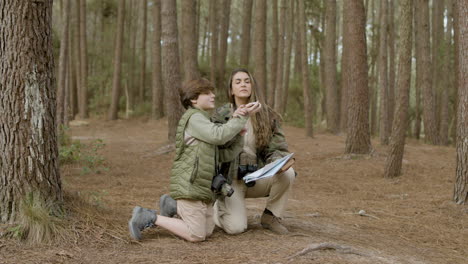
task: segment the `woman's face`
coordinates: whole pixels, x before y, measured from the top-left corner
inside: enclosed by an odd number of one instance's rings
[[[193,107],[203,110],[210,110],[215,108],[215,97],[214,93],[210,91],[209,93],[201,94],[200,94],[196,100],[191,100]]]
[[[232,95],[238,98],[250,98],[252,91],[251,81],[249,76],[247,73],[243,72],[238,72],[233,76],[231,86],[231,91]]]

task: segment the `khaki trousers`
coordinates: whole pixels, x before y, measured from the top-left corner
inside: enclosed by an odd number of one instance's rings
[[[190,232],[193,239],[197,241],[203,241],[212,234],[215,226],[213,220],[213,207],[212,203],[207,203],[200,201],[196,200],[182,199],[177,199],[177,214],[180,216],[187,226]]]
[[[232,186],[234,190],[232,197],[224,197],[217,200],[214,205],[214,220],[215,224],[224,230],[227,234],[237,234],[246,231],[247,227],[247,211],[245,201],[246,198],[253,198],[268,197],[266,207],[269,210],[277,217],[281,217],[285,210],[289,194],[295,178],[295,173],[292,167],[285,172],[266,179],[257,180],[255,186],[248,188],[242,180],[233,180]]]

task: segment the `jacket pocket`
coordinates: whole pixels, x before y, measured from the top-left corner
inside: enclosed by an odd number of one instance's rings
[[[199,159],[198,155],[195,159],[194,166],[190,179],[190,183],[193,184],[196,178],[198,173],[198,167]]]

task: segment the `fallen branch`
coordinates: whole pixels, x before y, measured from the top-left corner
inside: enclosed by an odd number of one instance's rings
[[[361,256],[368,256],[368,255],[351,248],[337,244],[329,243],[321,243],[319,244],[311,244],[302,250],[295,254],[289,257],[289,261],[299,256],[302,256],[309,253],[313,251],[322,250],[331,250],[331,249],[335,250],[339,253],[346,254],[353,254]]]

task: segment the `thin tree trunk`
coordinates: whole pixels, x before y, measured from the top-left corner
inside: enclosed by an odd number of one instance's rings
[[[457,39],[454,41],[459,44],[455,57],[457,57],[459,61],[458,68],[456,69],[458,72],[458,96],[459,100],[458,105],[458,121],[457,142],[456,149],[457,155],[456,176],[456,180],[454,188],[454,201],[458,204],[468,204],[468,36],[468,0],[456,0],[454,11],[456,10],[457,23],[459,23],[456,28],[458,31],[456,35]]]
[[[267,91],[267,102],[270,107],[274,107],[275,103],[274,98],[275,100],[276,77],[278,62],[278,55],[279,57],[278,48],[278,33],[279,35],[278,28],[278,0],[270,0],[270,3],[272,3],[272,24],[271,26],[272,32],[270,48],[271,46],[271,54],[270,59],[268,63],[270,67],[268,82]]]
[[[57,90],[57,126],[65,125],[65,92],[68,60],[69,38],[69,32],[70,10],[70,0],[65,0],[64,10],[63,17],[63,22],[61,36],[60,54],[59,61],[59,72]]]
[[[216,69],[218,57],[218,36],[219,32],[218,27],[218,14],[217,1],[215,0],[211,0],[210,3],[209,10],[210,8],[210,17],[209,15],[210,23],[210,29],[211,33],[210,40],[211,43],[210,48],[211,52],[210,59],[210,78],[211,82],[216,86],[214,87],[218,87],[216,81],[216,75],[217,69]],[[221,92],[220,88],[218,88],[220,93]]]
[[[304,0],[299,0],[299,16],[298,31],[300,40],[301,54],[301,81],[303,90],[304,104],[304,113],[306,132],[306,136],[313,137],[313,111],[311,94],[311,90],[309,76],[309,71],[307,51],[306,34],[306,22],[305,7]]]
[[[441,46],[444,41],[444,25],[443,18],[444,0],[438,0],[436,1],[432,1],[432,38],[431,36],[432,44],[432,48],[431,52],[432,58],[432,87],[434,94],[435,107],[436,115],[436,126],[438,130],[439,144],[442,144],[443,139],[440,137],[441,113],[441,94],[442,90],[441,83],[443,76],[441,75],[442,59]]]
[[[347,34],[346,30],[347,24],[349,17],[345,17],[345,3],[343,2],[342,37],[342,43],[343,45],[341,61],[341,96],[340,101],[341,99],[340,108],[340,129],[343,133],[347,131],[348,121],[348,103],[349,97],[348,86],[345,82],[347,71],[351,66],[348,61],[348,55],[350,47],[344,43],[345,39],[345,34]]]
[[[388,92],[388,72],[387,67],[388,63],[387,56],[387,10],[388,0],[381,0],[380,11],[380,33],[378,62],[379,76],[378,81],[378,85],[380,92],[380,141],[382,145],[388,145],[389,141],[390,129],[389,121]]]
[[[230,16],[231,0],[223,0],[223,5],[221,11],[222,16],[220,16],[220,20],[219,52],[217,68],[218,70],[218,76],[217,83],[222,84],[224,79],[226,63],[228,47],[229,28]]]
[[[125,15],[125,0],[119,0],[118,11],[117,34],[115,41],[114,68],[112,94],[111,102],[108,116],[109,120],[116,120],[118,117],[119,106],[119,102],[121,90],[121,80],[122,58],[124,29]]]
[[[379,27],[379,23],[376,22],[376,14],[375,8],[377,0],[370,0],[370,8],[368,14],[371,13],[370,17],[372,26],[372,39],[371,37],[372,45],[370,51],[370,74],[369,78],[370,109],[370,119],[371,135],[376,135],[378,130],[377,119],[378,114],[377,105],[378,98],[377,83],[377,73],[376,75],[379,41],[377,31]]]
[[[422,120],[421,109],[421,90],[422,78],[421,80],[422,75],[420,74],[422,69],[421,50],[420,45],[422,44],[418,41],[420,38],[419,34],[420,26],[417,24],[420,23],[418,16],[418,11],[417,9],[419,5],[415,4],[413,10],[414,8],[414,43],[415,53],[414,51],[416,62],[416,71],[415,100],[416,101],[415,112],[416,117],[415,120],[415,128],[414,135],[416,139],[420,139],[421,131],[421,124]]]
[[[327,128],[330,132],[335,134],[339,132],[338,105],[338,94],[336,80],[336,9],[336,0],[327,0],[325,3],[325,21],[326,19],[325,32],[324,57],[320,59],[325,61],[325,70],[324,72],[326,92],[327,120]]]
[[[88,77],[88,63],[87,52],[86,19],[86,0],[80,0],[80,50],[81,48],[80,57],[81,55],[80,62],[80,68],[81,66],[80,72],[81,76],[80,101],[79,114],[81,118],[89,118],[88,103],[88,87],[87,83]]]
[[[343,51],[346,56],[346,64],[344,65],[344,84],[349,99],[348,112],[347,135],[345,153],[364,154],[369,153],[371,149],[369,125],[369,97],[366,43],[365,30],[365,12],[363,2],[360,0],[355,1],[345,1],[343,10],[344,30]]]
[[[412,42],[413,8],[412,6],[413,0],[400,0],[400,42],[399,53],[398,78],[397,85],[399,90],[398,95],[398,101],[391,139],[389,155],[386,161],[384,176],[386,178],[392,178],[401,175],[402,161],[404,152],[405,138],[405,134],[407,130],[408,123],[409,94],[411,82],[411,60]]]
[[[274,108],[277,113],[281,113],[282,106],[283,88],[284,65],[285,55],[285,41],[286,23],[287,1],[285,0],[281,0],[280,7],[279,29],[278,48],[278,65],[275,73],[271,74],[275,74],[277,79],[275,84],[270,88],[275,90],[274,103]],[[286,55],[289,57],[289,54]]]
[[[182,59],[183,63],[184,75],[184,81],[192,80],[198,78],[200,75],[198,68],[198,59],[197,55],[198,47],[196,31],[196,19],[197,15],[196,10],[197,1],[182,1],[182,38],[183,40],[181,44],[184,54]]]
[[[395,60],[396,62],[395,45],[395,24],[394,22],[395,18],[394,14],[395,10],[395,0],[389,0],[388,31],[388,46],[389,62],[388,85],[388,112],[389,124],[390,126],[388,131],[392,131],[393,122],[394,118],[395,106],[395,95],[396,71],[396,67]]]
[[[417,69],[417,74],[421,74],[421,90],[423,93],[423,119],[425,136],[425,140],[430,143],[435,145],[439,144],[438,132],[436,124],[436,112],[433,92],[431,78],[432,71],[430,50],[429,19],[429,5],[428,0],[417,0],[418,9],[417,7],[418,31],[418,36],[420,37],[417,41],[420,43],[421,69]]]
[[[0,52],[0,122],[1,126],[0,133],[0,213],[0,223],[18,223],[21,214],[21,205],[30,195],[39,199],[40,203],[47,206],[51,214],[58,214],[63,200],[58,160],[58,152],[55,115],[56,108],[55,73],[53,53],[52,24],[52,0],[45,0],[40,2],[4,0],[0,2],[0,39],[2,40]]]
[[[282,93],[282,101],[280,111],[279,113],[282,115],[286,113],[286,108],[287,104],[289,87],[291,67],[292,53],[292,46],[294,35],[295,22],[294,15],[294,9],[296,1],[291,1],[290,4],[287,21],[288,29],[286,35],[287,44],[286,45],[286,51],[284,55],[285,63],[285,76],[283,81],[282,90],[281,95]]]
[[[164,89],[162,79],[161,52],[161,0],[153,0],[153,31],[154,29],[153,38],[153,62],[152,85],[152,115],[154,119],[161,119],[164,115]]]
[[[455,71],[454,78],[454,107],[453,111],[454,115],[454,122],[453,126],[455,127],[453,134],[454,141],[454,145],[457,145],[458,137],[457,135],[458,131],[458,104],[459,106],[458,90],[460,78],[459,71],[456,69],[459,69],[459,57],[456,55],[454,57],[454,73]],[[454,36],[454,54],[458,54],[459,54],[460,50],[459,44],[460,24],[459,20],[460,16],[458,14],[457,4],[457,0],[453,0],[453,14]]]
[[[242,31],[242,37],[241,52],[240,65],[243,67],[247,67],[249,66],[251,35],[251,30],[252,12],[253,0],[244,0],[243,8],[243,12]]]
[[[129,61],[129,63],[123,63],[123,78],[120,79],[125,80],[123,89],[125,96],[126,100],[125,115],[127,119],[132,115],[135,108],[135,100],[137,96],[137,86],[135,85],[136,73],[135,69],[136,67],[136,43],[138,27],[138,21],[137,23],[138,13],[138,8],[134,6],[138,0],[128,0],[128,8],[125,9],[128,15],[126,20],[129,22],[124,25],[124,32],[130,32],[124,35],[123,56],[123,61]]]
[[[148,2],[147,0],[143,0],[142,3],[143,6],[142,9],[143,14],[142,19],[142,30],[141,51],[141,58],[142,58],[141,62],[140,81],[138,97],[138,102],[141,102],[140,103],[144,101],[146,84],[146,49],[147,27],[147,8]]]
[[[76,44],[75,48],[74,49],[75,53],[74,54],[75,59],[76,81],[76,86],[77,86],[75,99],[77,108],[75,113],[79,115],[80,108],[81,102],[81,95],[80,97],[82,87],[81,80],[82,82],[81,73],[81,59],[80,30],[81,23],[80,20],[80,1],[72,1],[74,5],[75,12],[75,20],[76,18],[75,25],[76,25],[74,34],[75,38],[74,42],[72,43]]]
[[[180,71],[180,66],[178,40],[177,15],[176,2],[171,0],[161,0],[161,13],[162,43],[164,43],[161,50],[162,56],[162,67],[163,84],[165,91],[165,105],[168,122],[168,138],[170,142],[174,142],[178,122],[182,114],[183,110],[180,100],[179,91],[181,90],[182,78]]]
[[[256,82],[257,87],[263,98],[266,98],[267,73],[266,68],[266,31],[267,9],[267,0],[256,0],[255,3],[254,21],[254,25],[255,30],[253,38],[253,48],[254,70]]]

